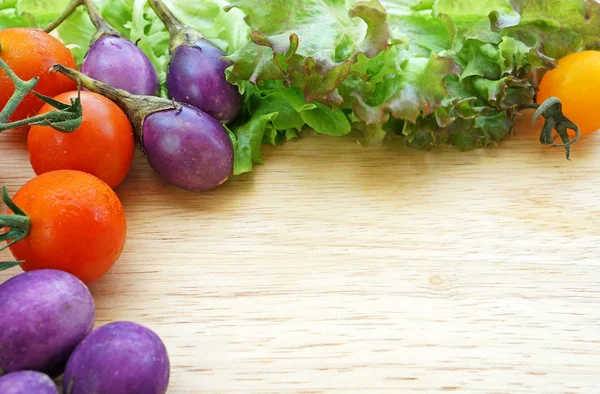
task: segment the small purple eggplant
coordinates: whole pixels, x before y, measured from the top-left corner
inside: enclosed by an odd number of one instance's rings
[[[56,270],[35,270],[17,275],[0,285],[0,372],[8,373],[29,370],[42,372],[54,377],[61,374],[71,353],[79,343],[93,328],[95,317],[95,308],[93,298],[85,284],[71,274]]]
[[[133,94],[144,95],[156,95],[159,89],[159,82],[157,73],[153,65],[145,53],[133,43],[123,37],[111,26],[104,20],[91,0],[73,0],[60,17],[45,29],[46,33],[52,31],[79,7],[83,5],[87,8],[90,19],[97,30],[91,41],[90,46],[81,66],[81,73],[117,88],[125,90]]]
[[[94,331],[79,344],[68,361],[63,378],[64,393],[69,394],[163,394],[167,392],[170,376],[170,363],[166,347],[157,334],[147,328],[132,322],[114,322],[103,326]]]
[[[160,0],[149,0],[150,5],[168,29],[171,38],[170,45],[170,61],[167,74],[167,88],[170,96],[176,101],[192,105],[204,111],[223,123],[228,124],[235,120],[242,108],[243,98],[239,92],[238,87],[229,83],[226,78],[225,70],[232,64],[223,59],[226,55],[223,51],[202,36],[197,30],[184,26]]]
[[[142,96],[134,95],[90,78],[75,70],[56,64],[51,71],[59,72],[80,83],[86,88],[110,99],[120,106],[127,115],[134,127],[137,144],[154,170],[167,182],[178,187],[193,191],[204,191],[216,188],[228,180],[232,173],[234,156],[232,141],[223,125],[207,113],[190,105],[176,103],[170,100],[152,96]]]
[[[19,372],[14,372],[0,377],[0,394],[59,394],[58,388],[49,376],[36,371],[21,371]]]

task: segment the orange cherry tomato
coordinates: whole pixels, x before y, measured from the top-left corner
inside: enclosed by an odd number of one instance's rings
[[[87,91],[81,91],[81,100],[83,111],[83,120],[79,129],[71,133],[62,133],[50,127],[32,126],[28,136],[28,145],[31,164],[36,174],[63,169],[79,170],[97,176],[113,188],[117,187],[127,175],[131,167],[135,146],[132,127],[125,113],[112,101],[98,94]],[[63,93],[54,99],[69,104],[71,98],[77,98],[77,91]],[[44,114],[56,109],[47,103],[38,114]]]
[[[539,105],[551,96],[557,97],[562,102],[564,115],[579,126],[581,135],[590,134],[600,129],[600,116],[598,112],[598,103],[600,103],[600,51],[594,51],[589,50],[574,53],[566,56],[558,61],[559,66],[544,75],[540,84],[536,100]],[[571,139],[576,133],[569,130]]]
[[[76,83],[63,75],[56,73],[48,73],[51,66],[57,63],[73,68],[77,67],[76,62],[70,50],[56,38],[38,29],[28,28],[9,28],[0,31],[0,43],[1,47],[0,56],[18,77],[26,81],[39,76],[39,82],[34,90],[41,94],[52,97],[64,92],[77,89]],[[35,115],[44,104],[40,99],[30,93],[17,108],[9,121],[18,121]],[[4,107],[16,89],[13,83],[4,71],[0,69],[0,109]]]
[[[126,240],[126,221],[124,211],[120,201],[114,191],[105,183],[95,176],[83,172],[71,170],[61,170],[46,173],[36,177],[24,185],[13,198],[14,203],[24,211],[30,219],[30,231],[24,239],[9,248],[16,259],[25,261],[20,265],[24,271],[43,269],[54,269],[68,272],[87,283],[97,280],[111,268],[120,256]]]

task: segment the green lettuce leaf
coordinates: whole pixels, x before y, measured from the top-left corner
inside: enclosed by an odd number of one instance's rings
[[[36,27],[35,20],[30,14],[21,12],[16,8],[17,0],[5,0],[0,2],[0,29],[3,29],[15,27]]]
[[[247,100],[242,113],[234,124],[229,127],[235,143],[236,162],[233,169],[236,175],[251,171],[254,164],[263,164],[260,153],[261,145],[265,143],[274,144],[280,144],[291,139],[298,138],[304,128],[308,127],[320,134],[332,136],[338,136],[348,134],[352,128],[348,116],[340,109],[332,109],[320,103],[307,103],[303,93],[298,89],[285,87],[281,81],[274,81],[260,89],[253,86],[246,91]]]
[[[286,82],[286,86],[300,89],[304,94],[308,102],[317,101],[329,105],[342,103],[342,98],[336,90],[348,76],[352,65],[360,52],[372,58],[388,47],[389,31],[386,18],[386,12],[378,0],[361,1],[353,0],[342,1],[336,0],[304,0],[299,4],[285,0],[273,0],[266,2],[257,2],[253,0],[238,0],[233,2],[229,8],[242,10],[247,16],[246,20],[252,30],[250,35],[252,40],[229,58],[235,64],[231,71],[230,79],[233,83],[240,80],[249,81],[258,85],[267,80],[281,80]]]
[[[401,63],[393,56],[386,59],[392,62],[380,71],[386,73],[379,78],[374,74],[376,85],[370,97],[366,98],[356,92],[352,93],[356,99],[354,111],[357,116],[367,124],[384,123],[388,121],[390,114],[396,118],[415,122],[419,116],[426,116],[432,114],[449,92],[445,85],[445,77],[459,73],[452,58],[439,56],[434,53],[428,58],[422,57],[413,57]]]
[[[88,50],[92,35],[95,33],[95,28],[91,22],[86,11],[82,8],[78,9],[57,28],[56,32],[63,41],[68,44],[78,65],[80,66]]]
[[[19,0],[14,3],[16,11],[20,14],[27,14],[34,18],[37,26],[44,26],[53,21],[70,2],[70,0]]]
[[[512,0],[513,5],[521,17],[519,23],[507,26],[501,33],[519,40],[530,46],[539,50],[549,57],[557,59],[575,51],[583,49],[600,49],[600,2],[593,0]]]
[[[260,150],[263,139],[267,128],[272,128],[272,120],[277,117],[277,112],[266,114],[253,117],[245,123],[235,127],[232,131],[235,137],[234,148],[235,152],[234,167],[234,175],[239,175],[243,173],[251,171],[253,164],[262,164],[262,160]]]

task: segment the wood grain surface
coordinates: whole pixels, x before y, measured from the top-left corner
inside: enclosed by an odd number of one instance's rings
[[[462,153],[446,148],[427,153],[405,149],[399,141],[376,148],[361,148],[353,138],[333,138],[312,135],[282,147],[264,147],[265,165],[207,194],[192,194],[163,185],[139,156],[127,181],[118,190],[128,215],[129,238],[121,260],[107,276],[91,286],[98,307],[97,326],[116,320],[132,320],[152,328],[165,340],[172,361],[170,393],[483,393],[600,393],[600,134],[584,138],[574,147],[572,161],[566,161],[563,150],[540,146],[528,116],[520,119],[519,134],[493,148]],[[0,135],[0,180],[13,193],[32,176],[23,135],[12,132]],[[0,282],[20,272],[17,268],[0,274]]]

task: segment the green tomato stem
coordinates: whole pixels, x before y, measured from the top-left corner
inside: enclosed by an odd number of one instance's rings
[[[36,77],[28,81],[24,81],[15,74],[0,56],[0,67],[9,77],[15,86],[15,90],[12,96],[0,113],[0,132],[27,125],[35,125],[50,126],[61,132],[72,132],[76,130],[80,127],[83,116],[83,111],[80,99],[80,89],[78,89],[78,95],[77,99],[71,101],[71,105],[64,104],[53,99],[37,93],[33,90],[38,84],[39,78]],[[7,123],[9,119],[24,99],[31,92],[40,99],[58,109],[58,111],[51,111],[45,114]],[[0,43],[0,54],[2,50],[2,46]]]
[[[6,186],[2,186],[2,199],[5,204],[14,214],[0,215],[0,228],[7,228],[8,230],[0,235],[0,242],[8,241],[7,245],[0,247],[0,252],[19,242],[28,236],[31,228],[31,221],[29,217],[21,208],[16,205],[9,195]],[[21,264],[23,261],[14,261],[10,262],[0,262],[0,271],[8,269]]]
[[[4,61],[0,56],[0,68],[5,72],[15,85],[15,91],[10,99],[0,113],[0,124],[6,123],[26,96],[37,86],[39,79],[36,77],[28,81],[24,81],[16,75]],[[2,47],[0,43],[0,53],[2,49]]]
[[[546,119],[540,137],[540,143],[556,147],[564,147],[566,152],[566,158],[570,161],[571,145],[578,141],[580,134],[580,128],[563,114],[561,101],[556,97],[550,97],[540,105],[534,104],[527,105],[525,108],[537,108],[531,121],[535,124],[539,117],[542,116]],[[568,129],[575,131],[575,136],[573,140],[569,140]],[[556,138],[560,137],[563,143],[557,145]],[[554,129],[557,132],[558,136],[554,138],[553,133]]]
[[[63,133],[70,133],[75,131],[80,127],[82,120],[82,109],[80,96],[81,92],[81,88],[79,84],[78,89],[78,95],[76,99],[71,99],[71,105],[65,104],[48,97],[32,92],[45,102],[60,110],[53,110],[44,114],[9,123],[0,123],[0,132],[11,129],[27,125],[36,125],[53,127],[56,130]]]

